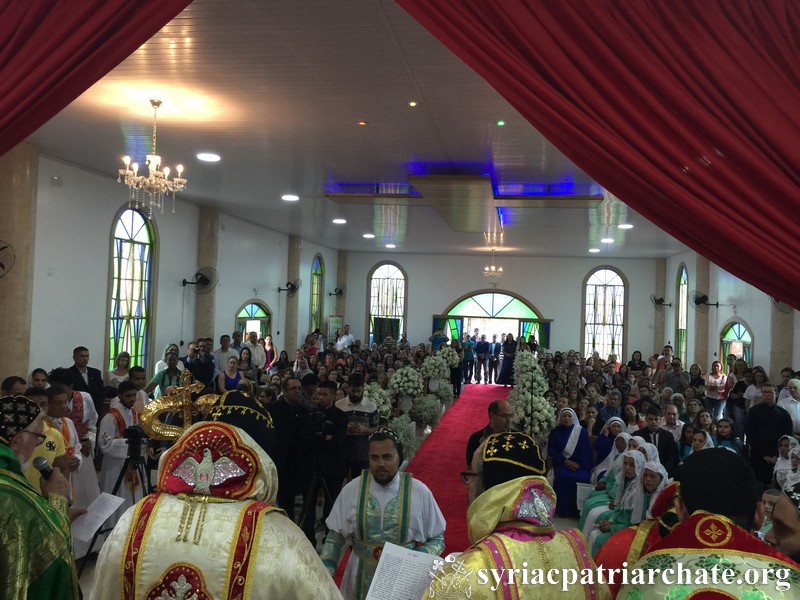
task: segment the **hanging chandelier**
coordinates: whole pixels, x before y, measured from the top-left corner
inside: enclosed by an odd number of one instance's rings
[[[175,213],[175,194],[184,190],[188,180],[182,177],[183,165],[176,165],[177,176],[170,179],[170,167],[162,167],[162,158],[157,153],[157,109],[163,104],[161,100],[151,99],[150,103],[154,110],[152,142],[152,153],[146,156],[147,175],[139,175],[139,163],[131,163],[131,158],[127,156],[123,157],[124,169],[119,169],[118,183],[124,183],[129,189],[129,207],[142,208],[148,207],[151,218],[155,209],[159,210],[163,215],[165,203],[165,197],[172,196],[172,212]]]
[[[503,270],[502,266],[495,266],[495,249],[492,247],[492,258],[491,265],[484,267],[483,274],[484,276],[492,287],[497,287],[500,278],[503,274]]]

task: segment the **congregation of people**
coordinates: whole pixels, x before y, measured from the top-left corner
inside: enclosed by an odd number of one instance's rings
[[[92,598],[132,597],[189,592],[202,596],[365,598],[386,541],[438,556],[444,549],[445,520],[430,489],[405,470],[404,446],[363,390],[369,382],[386,389],[399,367],[419,367],[425,358],[447,346],[455,350],[460,362],[449,370],[455,397],[468,385],[514,385],[513,364],[519,352],[535,352],[557,422],[545,437],[513,430],[513,405],[501,398],[488,405],[488,421],[469,438],[462,478],[468,489],[467,523],[472,547],[433,578],[426,598],[468,585],[472,597],[497,597],[473,578],[481,567],[512,569],[524,562],[578,569],[643,561],[655,549],[703,555],[703,540],[686,541],[687,524],[706,512],[731,532],[731,554],[746,551],[800,575],[800,374],[787,367],[774,387],[765,370],[734,356],[723,366],[716,360],[707,372],[695,363],[687,371],[669,346],[646,360],[636,351],[628,363],[570,352],[543,353],[533,337],[516,341],[513,334],[485,335],[477,329],[451,340],[439,329],[426,342],[411,346],[404,335],[364,347],[346,325],[329,341],[317,329],[291,355],[257,332],[223,334],[215,345],[210,337],[167,347],[151,374],[121,352],[105,374],[89,366],[89,349],[75,347],[70,368],[36,369],[28,377],[8,376],[1,385],[0,484],[4,531],[18,531],[22,553],[4,556],[0,569],[8,597],[76,598],[80,594],[75,561],[90,549],[69,535],[69,520],[78,518],[102,491],[122,497],[124,503],[103,527]],[[148,432],[169,427],[183,435],[145,441],[141,452],[147,473],[130,469],[130,431],[142,427]],[[585,588],[526,587],[506,581],[519,597],[587,597]],[[9,522],[22,513],[51,551],[41,556],[22,528]],[[627,588],[592,583],[591,598],[615,597]],[[575,528],[555,529],[555,517],[579,519]],[[191,382],[193,399],[212,398],[208,403],[186,401],[179,391]],[[332,579],[350,548],[339,589]],[[39,456],[53,469],[46,474],[34,468]],[[156,471],[155,485],[149,486],[150,469]],[[292,574],[304,572],[302,585]]]

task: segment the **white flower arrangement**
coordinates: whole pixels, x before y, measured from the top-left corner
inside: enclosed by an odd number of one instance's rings
[[[429,426],[433,427],[439,421],[442,411],[442,405],[439,399],[435,396],[430,394],[421,396],[415,399],[409,412],[410,417],[417,425],[422,427]]]
[[[453,368],[457,366],[461,363],[461,359],[459,357],[457,352],[451,347],[446,346],[439,349],[437,356],[444,358],[449,368]]]
[[[434,394],[439,400],[443,404],[452,402],[454,395],[453,390],[453,386],[446,380],[440,380],[437,389]]]
[[[397,436],[403,446],[405,457],[408,461],[413,457],[414,448],[415,431],[412,430],[411,419],[407,414],[389,420],[388,428],[392,430]]]
[[[556,417],[554,408],[550,402],[543,397],[548,388],[547,383],[533,353],[522,351],[516,354],[514,365],[514,376],[515,386],[508,398],[513,410],[512,423],[513,428],[528,434],[535,438],[540,438],[548,434],[554,428]]]
[[[419,371],[411,367],[404,367],[397,370],[389,382],[388,388],[391,394],[396,398],[405,395],[409,396],[413,399],[422,393],[423,389],[423,378]]]
[[[437,355],[429,356],[424,359],[420,368],[420,374],[425,378],[449,379],[449,366],[444,357],[440,354]]]
[[[375,383],[371,383],[364,386],[364,396],[376,404],[380,417],[386,417],[390,415],[392,411],[392,403],[391,398],[388,393]]]

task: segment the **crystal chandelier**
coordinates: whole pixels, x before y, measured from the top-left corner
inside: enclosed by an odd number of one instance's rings
[[[503,269],[501,266],[497,267],[495,265],[495,250],[496,249],[492,248],[492,260],[490,266],[485,266],[483,272],[484,276],[492,287],[497,287],[500,278],[503,274]]]
[[[172,210],[175,214],[175,194],[185,189],[187,179],[183,178],[183,166],[179,164],[175,167],[178,175],[170,179],[170,167],[161,167],[162,159],[157,153],[157,109],[163,104],[161,100],[151,99],[150,103],[154,110],[152,142],[152,154],[146,155],[147,176],[138,174],[139,167],[138,163],[131,163],[131,159],[128,155],[122,158],[125,168],[119,170],[117,183],[124,183],[129,189],[129,207],[149,207],[149,216],[152,217],[154,209],[158,209],[163,215],[165,203],[165,196],[173,196]]]

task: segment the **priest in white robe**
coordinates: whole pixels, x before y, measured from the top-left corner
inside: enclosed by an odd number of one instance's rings
[[[384,544],[389,542],[419,551],[439,555],[444,549],[445,520],[429,488],[408,473],[400,472],[399,467],[403,460],[402,447],[393,432],[383,430],[371,435],[369,443],[369,468],[342,489],[326,522],[329,531],[321,557],[332,576],[335,572],[345,547],[349,546],[353,549],[342,580],[341,590],[344,598],[362,600],[366,597]]]

